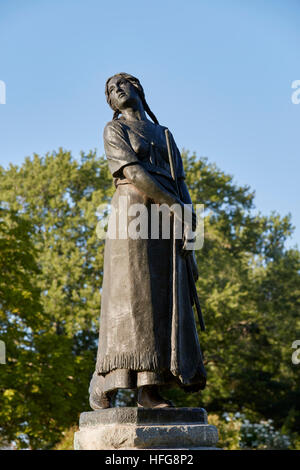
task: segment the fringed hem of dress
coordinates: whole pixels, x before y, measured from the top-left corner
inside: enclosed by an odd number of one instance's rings
[[[104,375],[117,370],[124,370],[138,372],[148,372],[165,373],[169,371],[169,374],[172,375],[178,384],[187,391],[198,391],[204,389],[206,385],[206,373],[201,361],[191,373],[189,377],[182,375],[178,369],[168,368],[161,368],[158,355],[142,354],[121,354],[113,357],[109,356],[104,357],[97,365],[96,370],[96,375]]]
[[[149,354],[122,354],[114,356],[106,356],[99,361],[97,365],[96,370],[98,374],[105,374],[115,369],[129,369],[137,371],[152,371],[160,369],[160,363],[158,355],[154,354]]]

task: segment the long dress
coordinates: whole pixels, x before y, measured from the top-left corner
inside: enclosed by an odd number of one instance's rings
[[[114,233],[106,237],[104,256],[104,270],[102,290],[99,341],[96,369],[93,381],[96,376],[102,392],[122,388],[134,388],[145,385],[168,385],[176,383],[187,391],[197,391],[205,387],[206,379],[191,300],[186,262],[180,253],[180,240],[176,240],[176,256],[174,257],[173,237],[164,238],[162,231],[162,222],[159,218],[159,235],[151,238],[150,228],[155,212],[160,208],[147,195],[139,191],[124,177],[123,168],[129,165],[141,164],[166,191],[176,194],[175,184],[171,176],[167,146],[164,132],[166,128],[148,121],[129,121],[119,118],[108,123],[104,130],[105,152],[116,189],[111,202],[114,215],[109,218],[107,234]],[[133,204],[142,204],[147,208],[148,237],[134,238],[128,236],[129,225],[133,218],[124,209],[124,203],[129,207]],[[178,180],[185,177],[181,155],[170,133]],[[174,318],[174,295],[176,295],[177,311]],[[174,268],[176,272],[176,284],[174,287]]]

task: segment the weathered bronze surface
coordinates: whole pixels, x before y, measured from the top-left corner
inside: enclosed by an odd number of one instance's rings
[[[169,133],[176,181],[172,177],[165,132],[166,128],[160,125],[147,104],[142,86],[136,78],[128,74],[118,74],[108,79],[106,86],[106,95],[108,103],[114,111],[113,120],[108,123],[104,130],[105,152],[116,189],[112,199],[112,206],[126,233],[132,216],[121,217],[120,198],[127,201],[127,206],[137,203],[143,204],[148,210],[148,238],[118,237],[106,239],[105,246],[99,341],[96,369],[90,385],[90,404],[93,409],[109,407],[112,393],[120,388],[139,388],[138,405],[146,407],[167,407],[172,405],[159,395],[158,386],[175,383],[188,391],[198,391],[205,387],[206,379],[192,305],[191,282],[188,271],[187,258],[193,267],[193,276],[198,277],[193,253],[184,249],[184,240],[175,239],[172,229],[170,238],[164,238],[160,225],[158,238],[151,237],[151,204],[158,211],[161,204],[166,204],[170,207],[174,204],[191,204],[191,199],[185,181],[185,176],[181,156],[171,133]],[[113,222],[110,218],[108,229]],[[146,112],[152,120],[147,119]]]

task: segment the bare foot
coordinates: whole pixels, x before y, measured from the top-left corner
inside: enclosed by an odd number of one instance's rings
[[[174,407],[173,402],[166,400],[159,394],[158,387],[154,385],[151,386],[143,386],[138,389],[138,407],[151,408],[165,408]]]

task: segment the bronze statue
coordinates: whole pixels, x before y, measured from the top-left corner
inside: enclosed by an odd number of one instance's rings
[[[174,204],[183,208],[185,204],[191,204],[191,200],[185,181],[185,175],[180,153],[171,134],[166,134],[166,128],[160,125],[147,104],[142,86],[137,78],[125,73],[119,73],[107,80],[105,89],[107,101],[114,112],[113,119],[104,129],[104,143],[106,156],[116,189],[112,199],[112,206],[128,236],[107,237],[105,246],[99,341],[96,369],[90,384],[90,404],[93,409],[107,408],[111,406],[111,399],[117,388],[138,389],[138,406],[153,408],[174,406],[160,395],[160,389],[165,385],[179,385],[186,391],[197,391],[205,388],[206,378],[193,311],[195,300],[191,285],[193,281],[189,272],[191,268],[194,279],[198,276],[194,252],[186,249],[187,234],[195,225],[195,213],[192,208],[192,226],[184,221],[182,215],[172,211]],[[127,212],[125,219],[119,204],[121,198],[127,202],[129,207],[134,204],[143,204],[147,211],[148,237],[129,237],[127,229],[131,219]],[[184,228],[183,238],[177,240],[172,229],[170,238],[163,237],[163,228],[160,220],[158,236],[153,237],[150,229],[155,210],[159,212],[162,203],[171,208],[171,220],[179,220]],[[111,219],[107,227],[110,232]]]

